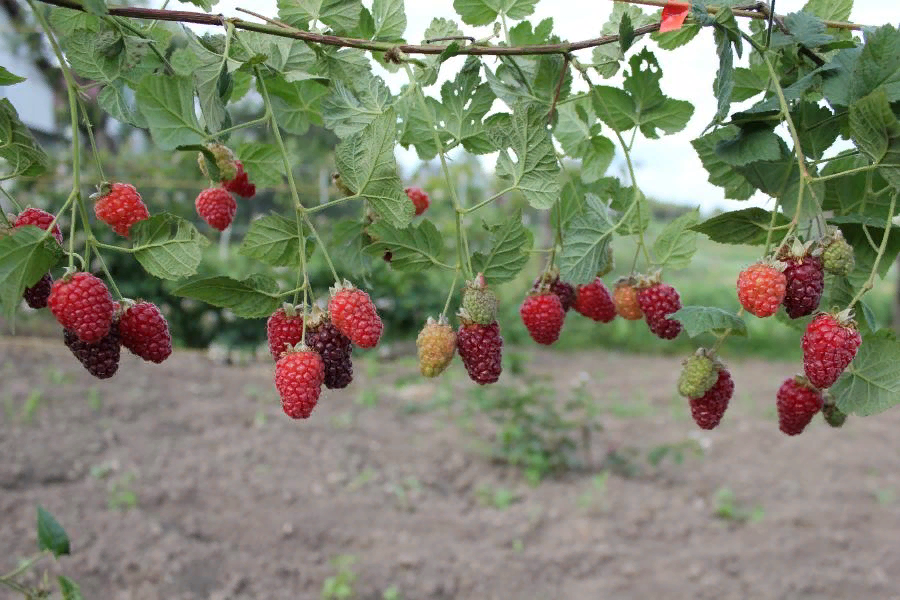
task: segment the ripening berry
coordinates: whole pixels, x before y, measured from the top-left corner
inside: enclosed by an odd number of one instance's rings
[[[471,379],[481,385],[497,382],[502,371],[502,355],[503,339],[500,333],[499,324],[495,322],[488,325],[463,322],[458,331],[457,338],[458,352]]]
[[[796,377],[785,380],[777,393],[777,400],[776,404],[780,430],[784,433],[791,436],[800,434],[823,407],[823,399],[820,391],[815,388],[803,377]]]
[[[719,366],[716,383],[700,398],[691,398],[689,401],[692,417],[699,427],[706,430],[711,430],[718,426],[728,406],[734,390],[734,384],[729,371],[725,367]]]
[[[376,346],[383,332],[383,323],[378,315],[374,304],[367,293],[346,282],[332,288],[328,309],[332,321],[339,331],[348,337],[356,345],[362,348],[371,348]]]
[[[281,398],[283,410],[289,417],[296,419],[305,419],[310,416],[318,401],[325,375],[324,362],[319,354],[304,347],[297,351],[292,351],[285,354],[277,361],[275,373],[275,384]]]
[[[786,277],[783,272],[770,264],[758,263],[747,268],[740,273],[737,282],[737,292],[738,298],[743,308],[755,316],[763,318],[768,317],[776,313],[779,306],[784,299],[787,282]]]
[[[565,311],[558,296],[548,290],[542,293],[530,294],[524,299],[519,311],[521,318],[533,340],[540,344],[549,345],[554,343],[559,337],[565,318]]]
[[[428,194],[418,187],[409,187],[404,190],[408,197],[412,202],[415,208],[415,215],[418,216],[422,215],[429,207],[430,201]]]
[[[132,225],[149,218],[149,212],[140,195],[133,185],[122,183],[113,183],[100,185],[100,192],[91,197],[95,199],[94,210],[97,218],[108,225],[120,236],[128,237]]]
[[[278,309],[267,319],[267,336],[268,346],[273,359],[277,360],[290,348],[300,343],[303,335],[304,323],[303,316],[298,312],[298,308],[288,304],[284,307]]]
[[[197,214],[212,227],[220,231],[227,229],[233,221],[237,208],[236,202],[230,193],[222,188],[209,188],[200,192],[196,199],[195,204]]]
[[[609,290],[598,276],[592,283],[577,286],[574,308],[577,312],[595,321],[606,323],[612,322],[616,315],[616,308]]]
[[[166,360],[172,353],[172,340],[167,321],[155,304],[148,302],[139,302],[125,309],[119,320],[119,330],[121,335],[122,343],[130,352],[146,361],[159,364]]]
[[[678,293],[672,286],[662,283],[654,283],[648,286],[640,288],[638,292],[638,300],[641,310],[652,333],[663,339],[674,339],[681,332],[682,326],[680,322],[666,317],[679,310],[682,306]]]
[[[684,361],[683,366],[678,382],[678,390],[680,395],[689,398],[697,398],[703,396],[717,381],[719,374],[719,365],[702,351],[700,353],[693,355]]]
[[[436,321],[429,317],[425,325],[418,335],[416,341],[418,362],[421,374],[426,377],[435,377],[439,375],[445,370],[452,360],[457,348],[457,335],[445,320]]]
[[[20,227],[28,225],[34,225],[46,231],[50,225],[54,220],[54,216],[46,211],[34,208],[28,208],[18,215],[13,224],[13,227]],[[52,234],[57,241],[62,245],[63,239],[62,233],[57,222],[53,227]]]
[[[812,314],[818,307],[824,287],[824,267],[820,258],[812,255],[808,255],[801,257],[788,257],[782,260],[787,263],[784,273],[786,280],[786,291],[783,303],[789,317],[794,319]]]
[[[483,325],[489,325],[496,320],[498,300],[493,290],[488,287],[483,274],[479,273],[472,282],[467,282],[463,292],[461,304],[461,317],[468,321]]]
[[[48,303],[51,311],[63,328],[70,330],[82,341],[92,343],[100,341],[109,331],[116,307],[105,284],[98,278],[88,273],[78,272],[53,283]]]
[[[809,323],[802,339],[805,375],[814,386],[820,389],[827,389],[833,385],[855,357],[862,341],[860,334],[850,316],[823,313],[818,315]]]
[[[623,279],[618,281],[615,285],[613,293],[613,299],[617,314],[628,320],[640,320],[643,316],[638,299],[638,292],[631,280]]]

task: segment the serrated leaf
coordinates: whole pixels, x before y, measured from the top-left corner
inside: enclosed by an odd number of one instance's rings
[[[425,220],[417,226],[409,226],[403,229],[396,228],[382,221],[377,221],[367,227],[366,231],[374,241],[364,248],[367,253],[380,256],[387,252],[391,252],[391,268],[399,271],[414,272],[419,272],[441,264],[441,257],[443,250],[443,237],[433,222]]]
[[[586,194],[584,211],[572,217],[564,234],[564,246],[559,259],[560,277],[574,285],[591,283],[595,278],[598,272],[608,264],[608,249],[615,224],[609,210],[595,194]]]
[[[263,143],[245,143],[236,147],[235,152],[249,176],[249,180],[256,185],[262,187],[273,187],[281,184],[285,175],[285,168],[283,159],[278,149],[271,144]]]
[[[462,144],[484,134],[485,130],[483,123],[484,116],[490,110],[495,98],[489,84],[481,82],[480,76],[481,62],[477,57],[471,56],[466,61],[454,80],[445,82],[441,87],[441,102],[432,104],[440,128],[458,142]]]
[[[405,227],[410,221],[414,213],[414,208],[403,190],[403,186],[398,174],[394,153],[395,140],[397,131],[396,122],[396,115],[393,109],[389,109],[384,113],[377,117],[361,131],[345,138],[335,149],[337,167],[343,182],[349,189],[368,201],[377,214],[396,227]]]
[[[772,213],[761,208],[756,207],[723,213],[691,227],[692,230],[706,235],[713,241],[726,244],[736,244],[759,245],[764,244],[767,237],[769,225],[772,219]],[[787,225],[790,221],[780,213],[776,216],[775,227]]]
[[[72,68],[81,76],[94,81],[105,83],[111,83],[121,76],[123,55],[120,51],[111,55],[103,51],[117,43],[122,44],[122,37],[118,32],[112,31],[91,32],[76,30],[65,41],[66,58]],[[123,45],[119,46],[124,49]]]
[[[403,0],[374,0],[373,4],[372,13],[374,20],[374,34],[373,39],[377,40],[394,41],[402,40],[404,34],[407,26],[407,20],[404,8],[404,4]]]
[[[384,113],[390,105],[393,99],[388,88],[380,77],[372,77],[364,84],[360,84],[350,87],[339,81],[333,81],[329,94],[322,100],[322,108],[325,126],[333,130],[337,136],[343,138],[360,131],[376,118]]]
[[[826,150],[831,147],[840,135],[842,120],[834,115],[829,108],[810,102],[801,102],[792,112],[792,116],[797,129],[801,147],[807,157],[817,160],[822,158]]]
[[[853,5],[853,0],[809,0],[802,10],[805,13],[810,13],[824,20],[845,21],[849,20]]]
[[[534,105],[517,105],[512,115],[510,131],[494,131],[494,135],[504,139],[496,166],[496,175],[510,186],[520,190],[528,203],[536,209],[550,209],[559,196],[560,188],[559,174],[560,170],[549,132],[546,126],[546,113]],[[515,161],[511,156],[507,148],[515,153]]]
[[[697,249],[696,245],[698,234],[690,228],[700,221],[699,209],[695,209],[680,216],[667,224],[657,237],[653,246],[653,253],[658,265],[671,269],[680,269],[688,266]]]
[[[0,86],[8,86],[17,84],[26,80],[26,78],[18,76],[14,74],[9,71],[4,67],[0,66]]]
[[[63,600],[84,600],[79,587],[73,580],[65,576],[58,576],[58,582]]]
[[[683,26],[680,29],[663,33],[655,32],[651,37],[663,50],[672,50],[687,44],[696,37],[702,27],[696,23],[691,23]]]
[[[191,222],[168,213],[162,213],[135,224],[130,230],[134,256],[149,274],[162,279],[175,280],[195,274],[202,257],[202,251],[209,243],[208,239],[201,235]]]
[[[47,170],[49,163],[49,157],[38,144],[31,132],[20,119],[16,110],[8,99],[4,98],[0,100],[0,157],[8,163],[9,168],[8,177],[18,177],[22,176],[33,177],[43,174]]]
[[[731,330],[732,335],[747,336],[746,322],[735,314],[717,307],[685,306],[668,317],[672,319],[680,321],[689,337],[694,337],[709,332],[720,334],[727,330]]]
[[[143,128],[147,127],[147,123],[146,119],[138,110],[134,102],[127,99],[123,90],[123,86],[121,82],[117,82],[116,84],[104,86],[97,96],[97,102],[101,108],[107,112],[114,118],[122,122],[130,124],[136,127]]]
[[[773,31],[771,42],[771,48],[782,48],[796,43],[811,48],[816,48],[834,41],[833,37],[825,32],[825,25],[822,19],[809,12],[795,12],[784,17],[784,24],[790,34],[785,34],[778,30]]]
[[[308,22],[317,20],[330,27],[337,33],[351,31],[357,26],[363,6],[359,0],[278,0],[279,17],[288,24],[307,30]]]
[[[189,78],[175,76],[146,75],[141,81],[136,91],[138,108],[146,119],[154,141],[161,150],[175,150],[178,146],[203,143],[206,137],[195,114],[193,86]]]
[[[900,403],[900,369],[895,368],[900,358],[900,344],[890,332],[880,332],[865,336],[856,356],[840,379],[830,389],[830,393],[835,400],[838,407],[842,412],[864,416],[878,414]]]
[[[50,20],[52,28],[64,38],[70,36],[75,30],[82,29],[94,32],[113,29],[103,18],[88,13],[65,8],[51,7],[47,7],[50,11]]]
[[[716,153],[716,148],[719,142],[726,139],[733,139],[738,132],[738,128],[733,126],[720,128],[708,134],[695,139],[691,143],[706,170],[709,174],[709,182],[724,189],[726,198],[741,200],[748,200],[755,191],[754,186],[740,173],[731,165],[722,160]]]
[[[865,44],[859,52],[850,72],[850,100],[862,98],[874,92],[880,88],[892,103],[900,98],[900,47],[900,30],[889,24],[870,30],[865,36]],[[846,84],[846,78],[840,82]],[[853,58],[852,53],[848,58]]]
[[[751,129],[747,128],[740,130],[737,136],[733,138],[720,140],[715,147],[715,154],[719,159],[732,166],[744,166],[755,161],[769,161],[780,160],[789,154],[787,147],[783,140],[770,129],[764,128]]]
[[[857,147],[875,163],[883,166],[879,170],[893,187],[900,188],[900,122],[894,114],[883,89],[879,89],[871,94],[851,104],[849,111],[849,121],[852,138]]]
[[[211,305],[231,310],[238,318],[258,318],[270,316],[282,304],[282,298],[277,292],[277,283],[271,278],[261,275],[255,275],[241,281],[224,276],[207,277],[191,281],[173,290],[172,295],[199,300]]]
[[[108,9],[105,0],[83,0],[83,6],[87,12],[96,15],[100,16],[108,14]]]
[[[730,110],[734,85],[734,74],[732,42],[724,28],[716,27],[714,31],[714,38],[716,43],[719,65],[713,88],[717,101],[717,111],[714,118],[718,122],[726,118]],[[732,14],[731,19],[735,20]]]
[[[300,245],[298,236],[300,231],[296,220],[273,214],[252,221],[250,227],[241,244],[239,250],[240,254],[259,260],[273,266],[299,266],[301,262],[299,249]]]
[[[865,215],[881,219],[882,223],[888,216],[890,208],[890,194],[881,193],[889,184],[876,172],[858,172],[831,179],[825,183],[825,198],[822,209],[831,210],[840,215],[863,211]],[[829,161],[827,165],[822,171],[822,175],[831,175],[866,166],[870,164],[867,158],[858,154],[837,157]],[[867,185],[871,185],[872,194],[866,194]]]
[[[620,22],[618,34],[619,36],[619,45],[622,52],[624,53],[628,51],[635,39],[635,28],[628,14],[624,14]]]
[[[300,135],[306,133],[311,125],[323,125],[322,108],[322,100],[329,92],[329,87],[315,81],[288,82],[280,77],[266,77],[265,82],[266,88],[271,95],[273,112],[280,127],[289,133]]]
[[[765,66],[761,65],[752,65],[748,68],[740,67],[735,68],[733,73],[734,85],[732,92],[732,102],[742,102],[751,98],[767,90],[769,78],[768,72]]]
[[[500,223],[491,226],[484,224],[485,229],[491,233],[491,249],[485,253],[475,252],[471,258],[473,271],[483,273],[489,284],[497,284],[513,280],[527,264],[529,259],[528,251],[532,248],[533,239],[531,232],[523,225],[521,210],[518,210]]]
[[[490,68],[485,68],[485,77],[493,92],[511,108],[521,103],[528,104],[532,103],[543,105],[546,112],[552,103],[564,64],[563,58],[558,55],[541,55],[533,57],[501,57],[501,64],[492,72]],[[566,98],[571,87],[572,77],[568,70],[563,76],[563,81],[558,98]]]
[[[15,227],[11,233],[0,238],[0,303],[3,309],[3,316],[10,321],[21,301],[25,288],[34,285],[49,269],[57,264],[63,255],[61,248],[53,236],[46,237],[43,230],[34,226]]]
[[[213,53],[206,48],[192,35],[189,39],[189,49],[194,55],[191,66],[191,75],[195,84],[201,110],[207,127],[210,131],[215,132],[221,129],[226,117],[225,100],[220,93],[220,84],[222,79],[228,76],[225,56]]]
[[[454,0],[453,6],[464,22],[470,25],[486,25],[492,23],[502,13],[514,20],[520,20],[532,14],[538,0]]]
[[[331,243],[329,247],[333,258],[341,271],[348,271],[355,276],[368,272],[368,262],[364,251],[365,243],[365,225],[358,220],[346,219],[336,222],[332,229]]]
[[[37,528],[38,546],[41,551],[48,550],[56,557],[70,554],[70,541],[66,532],[53,515],[40,505],[37,505]]]

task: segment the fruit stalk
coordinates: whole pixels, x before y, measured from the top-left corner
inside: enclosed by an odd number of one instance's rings
[[[865,283],[850,302],[847,308],[849,309],[853,308],[866,292],[872,289],[879,265],[886,251],[888,241],[892,228],[893,219],[898,192],[895,192],[891,198],[888,214],[882,239],[870,273]]]

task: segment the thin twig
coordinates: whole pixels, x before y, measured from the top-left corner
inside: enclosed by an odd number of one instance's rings
[[[437,41],[446,41],[467,40],[474,44],[477,40],[472,36],[462,36],[449,36],[432,38],[424,40],[424,44],[430,44]]]
[[[554,96],[550,108],[548,116],[548,124],[552,124],[552,120],[555,112],[556,107],[566,75],[567,74],[570,60],[569,54],[564,54],[564,60],[559,79],[555,88]]]
[[[279,20],[270,18],[260,14],[240,7],[236,7],[236,11],[245,13],[255,17],[266,22],[286,29],[293,29],[293,27]]]

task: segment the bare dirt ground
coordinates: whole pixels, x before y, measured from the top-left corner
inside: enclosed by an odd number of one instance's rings
[[[213,364],[203,355],[182,351],[163,366],[146,365],[124,354],[120,374],[109,382],[93,381],[60,343],[8,337],[0,346],[0,398],[5,406],[0,428],[0,571],[8,571],[35,549],[35,504],[45,505],[69,531],[73,553],[51,568],[78,580],[87,599],[319,599],[324,580],[337,572],[329,560],[338,555],[355,555],[355,598],[376,600],[392,585],[405,599],[772,598],[900,598],[900,456],[897,449],[900,409],[869,419],[852,419],[838,432],[818,420],[798,439],[779,434],[774,416],[774,390],[797,365],[742,362],[731,364],[738,391],[720,429],[698,436],[683,401],[672,399],[679,361],[600,353],[569,355],[529,350],[534,371],[551,376],[560,390],[588,372],[607,428],[593,454],[598,461],[610,447],[646,449],[695,437],[707,450],[679,465],[668,462],[630,478],[613,473],[600,487],[596,471],[569,473],[531,488],[515,469],[492,463],[474,449],[474,432],[458,424],[456,408],[415,411],[433,400],[440,384],[420,380],[411,362],[360,361],[356,380],[347,391],[327,393],[309,422],[295,422],[283,417],[271,381],[271,364],[238,367]],[[452,367],[452,398],[461,406],[470,389],[458,360]],[[481,501],[485,487],[509,490],[516,498],[506,509]],[[736,518],[716,517],[725,486],[733,492]]]

